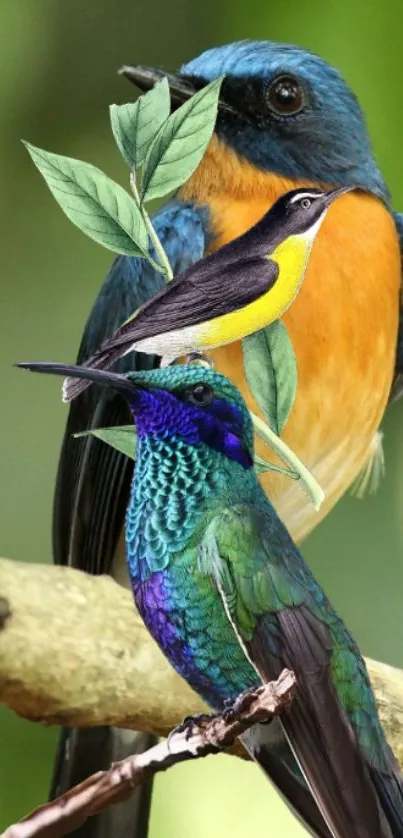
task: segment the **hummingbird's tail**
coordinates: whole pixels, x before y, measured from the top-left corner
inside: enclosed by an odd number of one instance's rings
[[[155,744],[155,738],[148,734],[108,727],[96,727],[87,729],[62,729],[49,797],[53,799],[98,771],[108,769],[112,762],[119,761],[132,754],[141,752]],[[71,834],[76,838],[146,838],[151,804],[152,784],[148,783],[137,788],[129,799],[120,804],[110,806],[104,811],[90,818]]]
[[[302,825],[315,838],[333,838],[318,808],[286,740],[279,721],[275,719],[269,725],[256,724],[241,736],[242,743],[254,760],[258,764],[294,815]]]
[[[335,643],[326,624],[303,604],[293,608],[285,608],[277,612],[277,630],[282,642],[274,649],[282,651],[274,657],[272,621],[264,616],[259,623],[249,647],[252,659],[267,680],[278,676],[281,665],[296,672],[297,692],[289,709],[281,715],[280,723],[288,742],[330,834],[335,838],[403,838],[403,805],[402,782],[397,764],[384,739],[364,662],[350,637],[338,618],[334,617],[333,630],[343,654],[342,687],[353,708],[349,716],[334,683],[330,656]],[[310,810],[305,816],[306,804],[302,798],[302,808],[294,790],[283,784],[280,790],[311,827],[312,821]],[[256,757],[276,783],[272,767],[263,747]]]
[[[390,770],[387,774],[372,767],[370,769],[371,778],[375,787],[383,809],[386,816],[394,838],[403,838],[403,780],[392,752],[390,752]]]
[[[403,832],[394,833],[386,811],[376,789],[371,781],[370,768],[359,752],[344,717],[338,713],[337,701],[332,705],[330,690],[322,707],[329,723],[326,731],[321,725],[320,713],[315,713],[315,708],[307,706],[306,694],[302,700],[297,696],[290,713],[283,716],[282,725],[310,786],[320,809],[334,838],[403,838]],[[318,689],[317,698],[319,702],[320,697]],[[337,746],[332,750],[333,742]]]

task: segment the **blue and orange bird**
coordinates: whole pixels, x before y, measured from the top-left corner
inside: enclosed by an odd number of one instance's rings
[[[326,188],[356,185],[359,191],[349,193],[332,205],[315,240],[303,287],[284,317],[298,361],[298,390],[294,407],[284,431],[284,439],[316,476],[326,495],[319,516],[295,483],[273,474],[262,475],[262,485],[297,542],[306,535],[346,490],[371,456],[378,427],[392,390],[399,393],[403,359],[403,337],[397,345],[401,275],[400,235],[403,231],[403,217],[392,214],[388,190],[374,157],[360,106],[338,71],[319,57],[297,47],[265,41],[245,41],[211,49],[183,66],[177,76],[168,76],[174,107],[216,77],[224,75],[215,133],[199,167],[173,200],[156,212],[153,222],[176,275],[204,256],[241,234],[258,221],[279,196],[300,186]],[[59,465],[54,506],[54,553],[56,562],[76,566],[93,573],[109,573],[124,581],[122,530],[133,466],[126,458],[93,437],[73,440],[73,434],[91,427],[104,427],[130,421],[127,405],[122,397],[93,386],[71,404]],[[123,256],[114,262],[86,323],[77,362],[85,362],[117,328],[162,287],[163,280],[146,261]],[[68,787],[79,765],[80,777],[103,766],[112,752],[115,759],[135,745],[132,735],[109,730],[65,734],[55,772],[54,790]],[[214,351],[215,367],[234,381],[255,413],[259,413],[245,381],[239,342]],[[125,75],[141,89],[149,89],[164,73],[142,67],[124,68]],[[136,354],[119,361],[116,370],[147,369],[158,363],[152,356]],[[127,820],[122,827],[127,802],[113,814],[114,838],[128,835]],[[136,814],[130,812],[130,833],[136,837]],[[79,838],[89,835],[83,826]]]
[[[81,366],[33,363],[20,366],[41,372],[74,375],[114,389],[127,399],[137,431],[136,464],[126,518],[126,547],[130,580],[138,610],[150,632],[174,668],[217,711],[247,689],[278,677],[284,667],[294,670],[298,687],[290,708],[274,724],[255,726],[241,737],[244,745],[302,820],[318,838],[403,838],[403,778],[383,732],[365,665],[356,644],[319,585],[258,482],[253,465],[253,425],[244,401],[233,384],[219,373],[193,364],[123,375]],[[278,739],[291,747],[288,762],[278,745]]]

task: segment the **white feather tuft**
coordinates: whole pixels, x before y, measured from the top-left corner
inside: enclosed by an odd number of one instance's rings
[[[70,379],[69,378],[65,378],[62,385],[62,403],[67,404],[70,400],[68,396],[68,392],[67,390]]]
[[[362,499],[366,493],[373,494],[376,492],[385,474],[385,463],[383,445],[383,432],[377,431],[372,440],[370,445],[368,459],[357,477],[354,481],[351,487],[351,493],[359,499]]]

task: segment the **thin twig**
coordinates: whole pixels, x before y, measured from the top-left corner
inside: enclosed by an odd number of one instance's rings
[[[277,681],[247,692],[234,702],[232,706],[222,714],[203,716],[176,730],[168,738],[142,754],[137,754],[113,765],[108,771],[98,772],[60,797],[36,809],[21,821],[9,827],[0,838],[61,838],[84,823],[89,816],[96,814],[110,805],[118,803],[130,797],[136,787],[155,775],[181,762],[196,759],[217,753],[231,746],[240,734],[257,722],[267,721],[288,708],[296,687],[295,677],[290,671],[284,670]]]
[[[151,263],[154,267],[165,275],[167,283],[173,279],[173,272],[170,263],[160,240],[154,228],[150,218],[141,200],[137,185],[135,172],[132,171],[130,177],[130,183],[134,197],[139,208],[159,261],[157,264],[150,256],[149,258]]]

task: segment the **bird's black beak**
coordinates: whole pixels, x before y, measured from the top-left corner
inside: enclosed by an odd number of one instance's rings
[[[325,202],[328,206],[335,200],[342,195],[348,192],[356,190],[358,187],[354,184],[352,185],[344,186],[336,188],[327,192],[325,198]]]
[[[100,370],[77,365],[70,365],[48,362],[19,362],[15,366],[29,371],[56,375],[81,379],[104,386],[108,386],[127,395],[136,391],[136,386],[128,377],[105,370]]]
[[[171,74],[158,69],[137,65],[133,66],[129,65],[123,65],[118,72],[126,78],[143,92],[147,92],[159,81],[165,76],[168,81],[171,98],[172,111],[176,109],[207,84],[203,79],[189,78]],[[236,114],[236,110],[220,98],[219,103],[219,110]]]
[[[196,87],[193,83],[178,76],[173,75],[160,70],[140,65],[134,66],[124,65],[118,72],[126,78],[143,92],[150,90],[157,82],[166,77],[168,81],[172,104],[174,108],[178,107],[193,95],[202,85]]]

